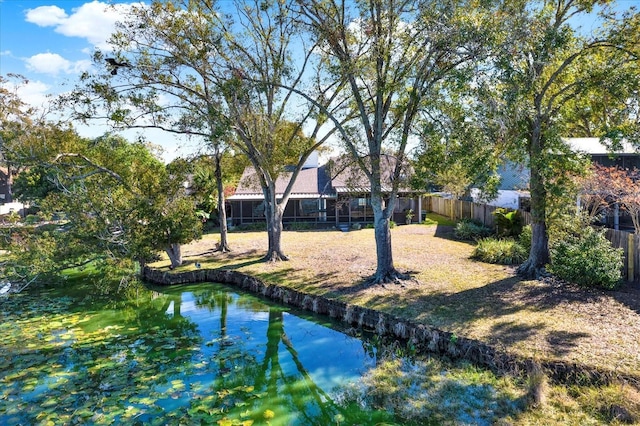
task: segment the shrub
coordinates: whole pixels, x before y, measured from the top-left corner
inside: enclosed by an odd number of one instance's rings
[[[464,240],[478,240],[482,238],[488,237],[491,233],[491,229],[482,224],[475,221],[469,220],[462,220],[456,224],[454,234],[457,239]]]
[[[38,215],[32,214],[30,214],[26,216],[24,222],[28,225],[32,225],[41,221],[41,219]]]
[[[472,255],[473,258],[489,263],[509,265],[521,264],[528,257],[528,251],[523,248],[519,243],[512,239],[483,238],[479,240],[477,245]]]
[[[514,237],[520,234],[523,226],[522,215],[518,210],[511,210],[504,208],[498,208],[493,213],[495,219],[498,235],[502,237]]]
[[[315,224],[310,222],[293,222],[288,226],[288,230],[293,231],[299,231],[310,230],[315,229]]]
[[[591,227],[584,227],[580,234],[567,234],[566,238],[555,243],[551,250],[551,260],[550,271],[560,278],[581,285],[591,287],[600,287],[606,289],[612,289],[618,286],[621,280],[621,274],[623,250],[612,247],[604,235],[604,231],[598,230]]]
[[[364,229],[375,229],[375,224],[373,223],[368,223],[364,225],[361,227]],[[396,227],[398,225],[392,220],[390,220],[389,223],[389,228],[392,229]]]
[[[264,231],[267,229],[266,222],[256,222],[252,223],[249,223],[243,224],[237,227],[238,231]]]
[[[3,215],[0,215],[0,221],[3,223],[15,224],[19,222],[21,218],[20,219],[20,215],[16,212],[12,211],[8,213]]]
[[[524,227],[523,226],[522,231],[518,237],[518,242],[521,247],[527,252],[529,252],[531,248],[532,234],[532,229],[530,225],[528,225]]]

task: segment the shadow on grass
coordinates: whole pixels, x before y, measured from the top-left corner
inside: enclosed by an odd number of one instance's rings
[[[524,324],[513,321],[501,321],[491,327],[491,335],[500,342],[506,342],[504,343],[515,342],[525,340],[540,332],[540,331],[544,329],[544,324],[540,323],[530,324]]]
[[[614,299],[640,315],[640,282],[625,282],[621,287],[614,291],[609,292]]]
[[[475,327],[483,320],[490,320],[494,323],[489,334],[493,343],[510,344],[526,340],[535,334],[544,333],[546,327],[544,323],[528,321],[528,312],[543,312],[565,304],[581,303],[585,304],[594,303],[610,297],[602,292],[589,291],[573,286],[541,281],[526,281],[515,276],[482,286],[454,293],[440,292],[425,294],[419,290],[410,290],[404,294],[390,292],[383,295],[373,297],[368,303],[369,307],[386,310],[395,315],[415,319],[420,322],[445,330],[461,330],[466,326]],[[549,331],[548,339],[558,344],[558,355],[574,346],[577,340],[588,335],[557,331]],[[507,319],[517,314],[520,321]]]
[[[259,258],[247,259],[248,260],[242,262],[236,263],[225,264],[220,266],[221,269],[232,270],[234,270],[242,268],[248,266],[265,262],[263,258],[261,257],[257,257]]]
[[[335,273],[318,273],[312,276],[305,274],[305,269],[292,268],[287,268],[271,271],[260,272],[252,273],[252,275],[260,279],[264,282],[268,284],[284,285],[299,291],[304,291],[311,294],[322,294],[326,297],[332,297],[328,295],[332,292],[331,283],[338,275]]]
[[[213,250],[208,250],[204,252],[185,256],[185,265],[200,262],[198,263],[216,262],[218,265],[213,266],[225,269],[236,269],[262,262],[262,257],[259,250],[255,249],[254,250],[246,251],[239,253],[229,252],[223,253]]]
[[[434,235],[435,237],[440,238],[457,241],[459,241],[455,238],[454,233],[455,228],[454,226],[438,224],[435,231]]]
[[[556,331],[552,331],[547,335],[546,339],[549,344],[551,352],[554,356],[562,357],[567,355],[577,347],[579,346],[579,340],[583,338],[587,338],[591,336],[586,333],[578,332]]]
[[[264,271],[254,271],[249,274],[268,284],[285,284],[299,290],[306,290],[311,293],[319,293],[332,292],[332,284],[339,276],[338,272],[321,272],[310,276],[307,269],[287,267],[287,261],[273,263],[273,265],[282,265],[271,268],[266,266]],[[259,264],[267,265],[271,263],[264,260],[265,251],[254,249],[249,251],[221,253],[210,250],[188,256],[185,265],[199,262],[203,264],[214,263],[211,267],[229,270],[237,270],[246,267]]]

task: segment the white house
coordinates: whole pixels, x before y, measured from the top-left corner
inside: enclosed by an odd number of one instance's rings
[[[593,162],[606,166],[616,166],[626,169],[640,168],[640,153],[627,141],[623,141],[620,148],[612,151],[598,138],[564,138],[564,140],[574,152],[581,152],[590,156]],[[511,162],[507,162],[499,168],[498,173],[502,178],[497,197],[485,204],[508,208],[519,209],[523,207],[523,203],[527,203],[530,196],[528,191],[530,174],[528,167]],[[481,194],[480,189],[472,188],[471,195],[475,202],[480,202]]]

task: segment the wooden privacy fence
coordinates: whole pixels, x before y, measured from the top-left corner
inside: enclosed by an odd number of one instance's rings
[[[615,230],[611,229],[607,229],[605,234],[607,238],[611,243],[613,247],[622,248],[624,253],[623,257],[624,261],[623,272],[624,276],[627,281],[635,281],[640,280],[640,235],[628,232]]]
[[[498,207],[466,201],[447,199],[436,197],[427,197],[426,210],[455,220],[468,219],[474,219],[488,227],[495,228],[495,219],[493,213]],[[628,281],[640,281],[640,235],[628,232],[607,229],[605,236],[611,243],[613,247],[623,249],[624,256],[623,277]],[[531,224],[531,214],[528,212],[521,211],[523,219],[525,224]]]
[[[498,207],[484,204],[480,204],[467,201],[448,199],[437,197],[427,197],[427,210],[452,219],[452,220],[473,219],[491,228],[495,228],[495,218],[493,214]],[[531,216],[529,212],[521,211],[524,224],[531,224]]]

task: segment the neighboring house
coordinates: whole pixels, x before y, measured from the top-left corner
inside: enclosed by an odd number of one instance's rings
[[[313,154],[300,172],[295,182],[283,216],[283,223],[304,222],[313,223],[319,226],[336,226],[373,223],[373,212],[371,206],[368,182],[356,164],[346,163],[345,159],[332,160],[323,165],[319,165],[318,154]],[[227,199],[229,206],[228,222],[233,226],[264,221],[264,197],[253,167],[246,167],[235,193]],[[410,209],[414,211],[416,221],[421,217],[420,194],[405,188],[400,191],[392,220],[398,223],[406,223],[406,212]],[[282,195],[292,174],[284,174],[276,181],[276,193]]]
[[[8,170],[4,167],[0,167],[0,203],[4,204],[5,203],[11,203],[12,201],[11,197],[10,184],[10,180]]]
[[[487,204],[494,206],[515,209],[528,209],[530,196],[528,190],[530,174],[528,168],[522,165],[509,161],[500,166],[497,172],[501,178],[500,185],[498,189],[497,197],[489,201],[481,201],[482,195],[480,190],[476,188],[471,188],[471,196],[474,202]]]
[[[640,169],[640,152],[636,149],[627,141],[623,141],[620,148],[612,153],[606,145],[602,144],[598,138],[573,138],[567,140],[573,150],[586,153],[590,156],[593,162],[606,167],[616,167],[629,170]],[[634,228],[632,219],[627,212],[615,205],[601,220],[601,225],[618,230],[629,230],[633,231]]]
[[[498,171],[501,181],[497,198],[487,203],[491,205],[516,209],[528,208],[530,195],[528,191],[529,181],[529,169],[525,166],[510,162],[506,162]],[[605,166],[616,166],[626,169],[640,168],[640,153],[628,142],[622,142],[622,149],[612,152],[597,138],[564,138],[574,152],[581,152],[590,156],[593,162]],[[470,191],[474,201],[478,202],[480,197],[480,191],[475,188]]]
[[[574,151],[582,152],[588,154],[591,158],[593,162],[608,167],[613,166],[617,166],[623,169],[640,169],[640,153],[629,143],[625,141],[622,142],[622,149],[611,152],[606,145],[602,144],[598,138],[568,138],[566,140]]]

